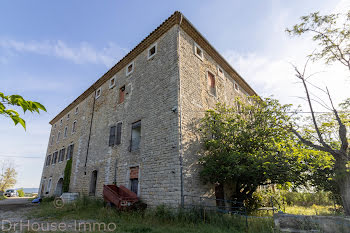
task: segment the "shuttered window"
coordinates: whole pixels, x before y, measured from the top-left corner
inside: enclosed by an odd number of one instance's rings
[[[113,146],[115,142],[115,138],[116,134],[115,135],[116,131],[116,126],[111,126],[113,127],[110,127],[109,143],[109,146]]]
[[[116,139],[115,144],[117,145],[121,144],[121,135],[122,127],[122,123],[118,123],[117,125],[116,132]]]

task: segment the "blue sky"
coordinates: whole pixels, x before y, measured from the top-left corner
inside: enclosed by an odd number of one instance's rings
[[[284,33],[285,28],[298,22],[299,17],[315,11],[323,13],[339,12],[350,7],[346,0],[302,0],[286,1],[268,0],[264,1],[224,0],[211,1],[207,0],[195,1],[87,1],[44,1],[34,0],[32,1],[0,1],[0,91],[9,94],[20,94],[29,99],[39,101],[47,107],[48,112],[38,115],[24,114],[27,124],[27,132],[19,126],[14,126],[9,119],[0,118],[0,160],[11,160],[18,168],[18,183],[15,187],[38,187],[47,146],[50,129],[49,121],[79,95],[176,10],[181,11],[208,40],[218,50],[258,93],[264,96],[273,95],[284,103],[299,103],[294,96],[302,93],[293,76],[290,62],[299,65],[316,45],[307,37],[302,39],[289,37]],[[346,92],[350,86],[349,79],[342,67],[327,67],[328,72],[337,72],[337,82],[327,83],[326,75],[314,81],[329,86],[334,92],[334,97],[338,102],[343,99]],[[314,64],[313,70],[325,69],[319,64]]]

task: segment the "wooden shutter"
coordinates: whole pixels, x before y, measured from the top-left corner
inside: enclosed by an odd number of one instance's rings
[[[115,126],[111,126],[113,127],[110,127],[110,131],[109,142],[109,146],[113,146],[115,141],[115,131],[116,127]]]
[[[115,144],[117,145],[121,144],[121,137],[122,123],[118,123],[117,125],[116,132],[116,140]]]
[[[119,91],[119,103],[123,103],[124,102],[125,90],[125,86],[124,86],[120,88]]]
[[[215,78],[213,74],[209,72],[208,73],[208,84],[210,88],[215,88]]]

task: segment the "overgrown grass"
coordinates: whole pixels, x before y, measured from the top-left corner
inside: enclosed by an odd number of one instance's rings
[[[6,199],[8,198],[2,195],[0,195],[0,201]]]
[[[72,204],[66,205],[62,208],[55,208],[52,202],[44,201],[39,207],[34,209],[30,214],[30,218],[52,221],[91,220],[97,222],[114,223],[118,226],[116,232],[132,232],[136,233],[141,232],[164,233],[178,233],[187,232],[194,233],[198,232],[209,233],[209,232],[222,233],[230,232],[268,233],[277,232],[273,230],[273,222],[272,218],[248,218],[248,229],[246,226],[246,218],[242,216],[223,214],[205,211],[201,209],[184,210],[178,209],[169,209],[165,206],[159,206],[156,208],[150,208],[142,212],[120,212],[113,208],[105,208],[102,201],[90,199],[84,197]]]

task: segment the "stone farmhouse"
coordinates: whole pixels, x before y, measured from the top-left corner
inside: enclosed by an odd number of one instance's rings
[[[157,205],[161,204],[176,205],[182,204],[186,196],[211,196],[214,191],[214,185],[203,185],[199,178],[198,152],[201,147],[198,134],[195,129],[199,119],[203,117],[206,110],[214,107],[217,102],[231,103],[237,95],[244,97],[257,94],[247,83],[209,43],[180,12],[175,12],[123,58],[61,112],[50,122],[52,126],[48,146],[46,159],[43,169],[39,193],[43,196],[61,195],[65,168],[68,160],[72,160],[69,191],[87,195],[102,197],[103,184],[112,184],[123,185],[133,191],[145,202],[150,205]]]

